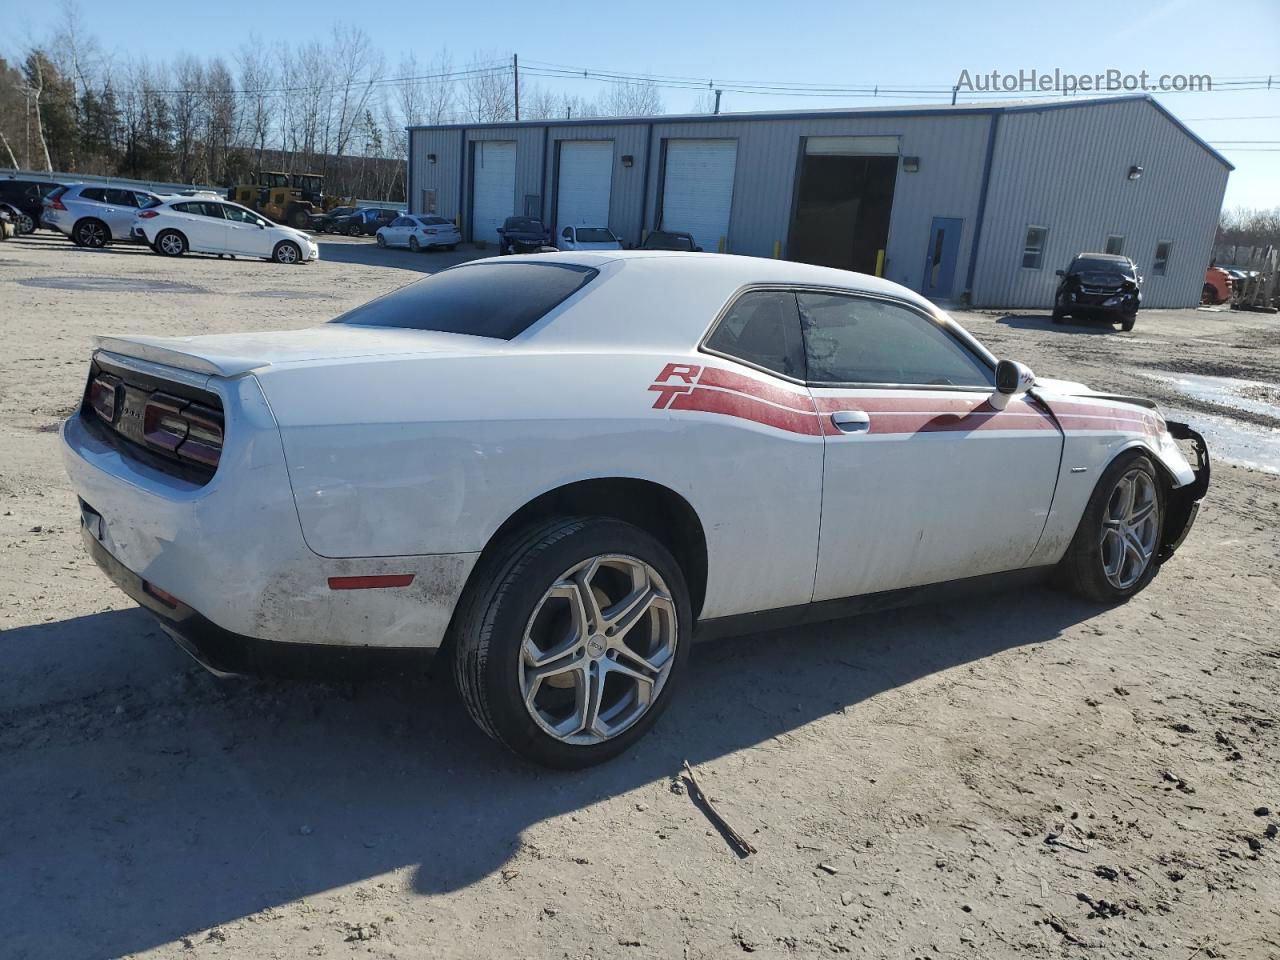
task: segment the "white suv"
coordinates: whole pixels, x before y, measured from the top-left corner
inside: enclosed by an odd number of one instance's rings
[[[113,241],[126,241],[131,239],[134,220],[140,209],[153,205],[158,199],[154,194],[138,189],[114,187],[98,184],[74,184],[52,191],[43,201],[42,223],[59,230],[80,246],[99,248]]]
[[[150,208],[138,212],[133,227],[133,236],[149,244],[157,253],[168,256],[179,256],[189,251],[222,255],[255,257],[290,264],[319,259],[318,246],[310,236],[300,230],[272,223],[261,215],[247,208],[222,200],[181,196],[166,198]]]

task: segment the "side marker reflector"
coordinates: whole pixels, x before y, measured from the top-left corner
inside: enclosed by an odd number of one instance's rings
[[[328,578],[328,587],[333,590],[346,590],[403,587],[410,585],[414,579],[415,574],[396,574],[388,575],[332,577]]]

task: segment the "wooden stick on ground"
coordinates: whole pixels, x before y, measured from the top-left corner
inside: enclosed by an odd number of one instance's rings
[[[730,825],[714,806],[709,796],[699,783],[689,762],[685,760],[683,765],[691,786],[695,790],[705,806],[706,811],[717,827],[726,838],[739,849],[743,856],[759,852],[756,848]]]

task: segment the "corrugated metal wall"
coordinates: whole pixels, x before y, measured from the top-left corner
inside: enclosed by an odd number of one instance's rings
[[[1108,233],[1125,236],[1123,253],[1133,259],[1144,277],[1143,300],[1145,307],[1186,307],[1198,304],[1228,177],[1228,169],[1148,102],[1139,100],[1039,112],[1011,112],[1001,115],[973,294],[976,305],[1050,309],[1057,283],[1054,271],[1065,267],[1077,252],[1102,251]],[[1023,269],[1020,260],[1028,224],[1048,227],[1044,264],[1040,270]],[[1166,276],[1153,276],[1152,267],[1157,241],[1172,241],[1172,251]],[[1126,179],[1131,164],[1145,168],[1137,181]]]
[[[523,213],[525,195],[540,195],[544,220],[553,220],[557,143],[564,140],[611,139],[616,143],[609,226],[631,245],[658,225],[664,143],[668,139],[729,138],[738,145],[733,204],[726,247],[729,253],[771,257],[777,244],[785,258],[803,138],[822,136],[896,136],[901,155],[920,157],[918,173],[898,172],[886,253],[885,276],[914,289],[921,289],[931,220],[936,216],[963,219],[953,298],[965,291],[994,112],[914,115],[909,111],[838,117],[772,117],[640,122],[417,129],[411,135],[411,210],[422,210],[424,189],[436,189],[439,214],[467,219],[469,144],[476,140],[515,140],[519,146],[513,211]],[[1000,113],[972,297],[976,305],[1049,308],[1057,281],[1053,273],[1079,251],[1101,249],[1107,233],[1124,235],[1125,253],[1135,259],[1145,277],[1144,304],[1154,307],[1193,306],[1198,300],[1229,170],[1145,99]],[[1022,245],[1028,223],[1050,228],[1042,270],[1022,270]],[[1157,240],[1174,244],[1166,277],[1150,273]],[[1131,163],[1145,167],[1139,181],[1125,178]]]

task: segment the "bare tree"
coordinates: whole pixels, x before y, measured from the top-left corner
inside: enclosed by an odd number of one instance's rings
[[[522,119],[532,120],[557,118],[561,116],[561,98],[551,89],[532,82],[521,82],[521,93]]]
[[[260,169],[263,164],[273,114],[270,88],[275,78],[275,73],[261,45],[254,37],[240,49],[237,59],[242,100],[241,112],[244,123],[244,130],[250,137],[250,144],[256,152],[255,166]]]
[[[337,112],[333,122],[333,154],[339,158],[345,154],[358,125],[372,121],[369,106],[374,87],[382,72],[383,62],[382,55],[373,48],[371,40],[363,30],[356,26],[338,24],[333,28],[332,47],[332,68],[335,72],[333,101]]]
[[[45,87],[45,67],[47,62],[44,52],[34,48],[28,55],[24,67],[24,75],[26,90],[33,113],[35,128],[43,159],[43,170],[52,172],[52,164],[47,139],[45,135],[41,107],[41,100]]]
[[[466,119],[476,123],[509,122],[514,116],[513,78],[511,68],[506,66],[492,66],[493,62],[500,59],[500,55],[490,53],[473,60],[467,68],[469,72],[462,82],[462,105]]]
[[[624,82],[620,81],[612,84],[603,96],[601,102],[602,111],[606,116],[627,117],[636,117],[657,115],[663,112],[664,106],[660,92],[654,84],[642,81],[636,82]]]

